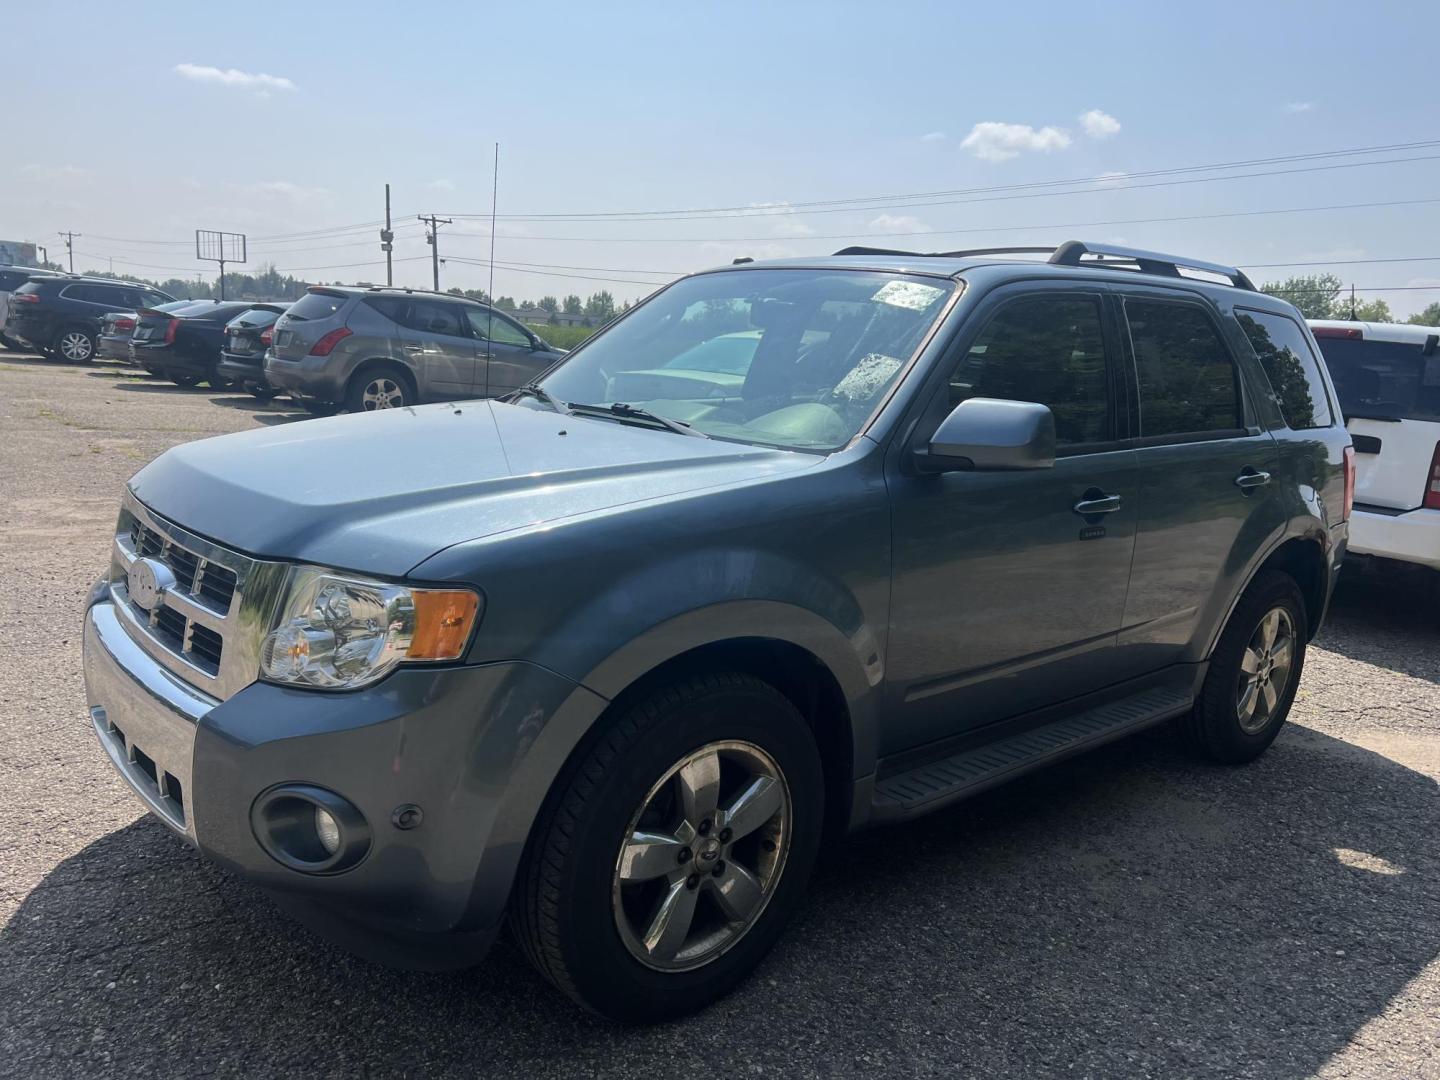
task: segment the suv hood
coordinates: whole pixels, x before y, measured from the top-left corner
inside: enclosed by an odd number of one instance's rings
[[[312,420],[207,439],[173,448],[137,473],[129,485],[137,498],[157,513],[198,534],[255,556],[289,559],[398,578],[441,549],[465,541],[633,503],[801,470],[822,460],[816,455],[753,447],[489,401],[472,401]]]

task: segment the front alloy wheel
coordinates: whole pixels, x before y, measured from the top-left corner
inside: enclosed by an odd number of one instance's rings
[[[612,889],[615,923],[629,952],[643,964],[661,971],[682,971],[700,967],[721,955],[747,933],[765,908],[783,872],[789,845],[791,799],[785,779],[774,759],[757,745],[741,741],[721,741],[706,745],[673,765],[649,792],[634,817],[617,859]]]

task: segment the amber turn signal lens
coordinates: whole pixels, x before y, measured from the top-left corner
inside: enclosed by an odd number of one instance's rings
[[[414,590],[412,594],[415,613],[415,630],[405,658],[409,660],[454,660],[460,657],[474,625],[479,605],[478,594],[468,591]]]

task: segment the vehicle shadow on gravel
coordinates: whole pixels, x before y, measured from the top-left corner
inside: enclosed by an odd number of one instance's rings
[[[505,939],[479,970],[439,975],[392,972],[345,955],[283,919],[262,895],[191,853],[148,818],[102,838],[60,865],[24,900],[0,938],[0,1050],[22,1074],[152,1073],[158,1053],[187,1071],[408,1075],[668,1074],[698,1055],[714,1075],[873,1073],[900,1075],[1305,1076],[1349,1043],[1440,950],[1436,850],[1440,805],[1435,781],[1376,754],[1293,725],[1264,759],[1241,770],[1197,766],[1177,752],[1167,730],[1125,741],[921,821],[855,837],[826,859],[797,922],[755,978],[696,1020],[647,1029],[611,1026],[582,1015],[532,973]]]
[[[1361,571],[1346,566],[1333,598],[1331,610],[1315,644],[1355,660],[1440,684],[1440,574],[1429,577],[1401,572]]]

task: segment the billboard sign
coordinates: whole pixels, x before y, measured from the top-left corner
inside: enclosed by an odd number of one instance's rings
[[[35,243],[0,240],[0,265],[13,265],[38,267],[38,255]]]

